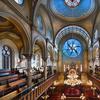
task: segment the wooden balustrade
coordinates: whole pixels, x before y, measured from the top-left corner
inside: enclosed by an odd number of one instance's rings
[[[37,100],[46,90],[47,92],[47,90],[53,83],[57,78],[57,75],[54,75],[52,76],[48,79],[46,80],[38,86],[35,86],[33,89],[33,86],[28,88],[23,92],[19,94],[14,98],[11,100]]]
[[[91,76],[89,73],[88,75],[89,79],[96,85],[96,88],[97,86],[100,91],[100,80],[94,76]]]

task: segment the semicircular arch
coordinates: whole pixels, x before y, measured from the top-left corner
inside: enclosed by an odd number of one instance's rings
[[[45,56],[45,52],[46,46],[45,39],[41,36],[36,36],[34,39],[32,45],[33,43],[32,48],[34,49],[35,45],[38,45],[40,47],[42,54],[42,58],[46,57]],[[32,51],[34,52],[34,50]]]
[[[21,22],[19,18],[9,13],[5,12],[0,12],[0,16],[6,19],[14,25],[18,30],[21,34],[20,35],[23,41],[24,47],[24,53],[30,53],[31,52],[31,40],[30,42],[31,37],[30,37],[26,28],[22,22]],[[30,49],[26,49],[29,48],[30,48]],[[27,42],[26,43],[26,41],[27,41]]]
[[[55,43],[56,47],[58,47],[60,42],[64,36],[65,37],[66,35],[70,35],[68,34],[73,33],[81,36],[85,39],[87,44],[88,44],[88,47],[90,47],[91,43],[91,38],[89,34],[86,30],[81,27],[73,25],[65,27],[59,31],[55,38]]]

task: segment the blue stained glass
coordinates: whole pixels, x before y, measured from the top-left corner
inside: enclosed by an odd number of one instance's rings
[[[52,30],[48,29],[46,36],[51,42],[53,39]]]
[[[15,2],[21,5],[23,4],[24,0],[15,0]]]
[[[75,39],[71,39],[67,40],[64,44],[63,48],[63,52],[66,56],[73,57],[77,57],[79,54],[80,56],[80,54],[82,50],[82,49],[81,45],[79,41]]]
[[[43,30],[43,21],[41,16],[38,16],[37,19],[37,23],[38,31],[41,33]]]

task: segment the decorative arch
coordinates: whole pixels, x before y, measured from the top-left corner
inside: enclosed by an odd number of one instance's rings
[[[0,12],[0,16],[6,19],[10,22],[18,29],[20,33],[23,33],[21,34],[20,35],[23,41],[24,47],[24,53],[30,53],[31,52],[31,37],[29,35],[27,30],[22,22],[15,16],[9,13],[5,12]],[[30,48],[30,49],[26,49],[29,48]],[[27,42],[26,43],[26,41],[27,41]]]
[[[32,60],[31,58],[32,63],[30,64],[32,64],[32,68],[35,68],[33,67],[38,68],[44,67],[43,66],[43,61],[44,61],[46,57],[45,48],[46,50],[46,45],[45,40],[41,35],[37,34],[34,38],[32,44],[33,44],[32,47]]]
[[[17,47],[20,51],[20,47],[21,48],[23,44],[21,38],[22,37],[20,37],[14,32],[6,31],[5,29],[5,31],[0,33],[0,40],[4,39],[8,39],[12,41],[13,43],[14,41],[14,45],[15,43]],[[16,43],[16,41],[17,41],[17,42]]]
[[[86,41],[88,45],[89,48],[91,44],[91,38],[89,34],[86,30],[81,27],[73,25],[71,26],[69,26],[65,27],[59,31],[55,38],[55,43],[56,47],[58,47],[57,44],[58,46],[60,42],[63,37],[70,34],[71,33],[72,33],[82,36]]]
[[[42,53],[42,58],[46,57],[45,56],[46,43],[44,38],[41,36],[36,36],[33,41],[32,44],[33,44],[32,47],[34,49],[36,43],[40,48]]]

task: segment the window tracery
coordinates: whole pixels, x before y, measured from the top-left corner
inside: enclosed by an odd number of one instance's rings
[[[81,45],[79,41],[75,39],[70,39],[66,41],[63,47],[63,53],[68,56],[71,57],[78,57],[76,56],[80,55],[82,47],[81,49]]]
[[[11,48],[6,45],[4,45],[2,49],[2,62],[3,68],[8,69],[11,67],[12,67],[12,52]]]

